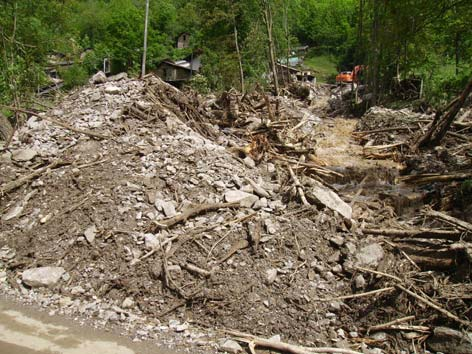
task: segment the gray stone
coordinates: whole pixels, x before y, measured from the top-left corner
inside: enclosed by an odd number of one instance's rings
[[[335,211],[345,218],[349,220],[352,218],[352,209],[350,205],[346,203],[333,191],[319,182],[315,180],[311,179],[311,190],[307,193],[307,197],[315,201],[316,203],[321,204],[334,211]]]
[[[273,269],[268,269],[266,272],[266,283],[268,284],[272,284],[275,280],[277,276],[277,269],[271,268]]]
[[[64,273],[65,273],[65,269],[61,267],[41,267],[25,270],[22,275],[22,281],[27,285],[34,288],[39,287],[50,287],[56,285],[61,278]]]
[[[445,327],[435,327],[433,334],[427,341],[427,345],[429,349],[435,352],[451,353],[472,354],[472,342],[470,338],[462,333],[458,331]]]
[[[121,89],[119,87],[115,86],[107,86],[105,89],[105,93],[107,94],[116,95],[114,94],[119,94],[121,93]]]
[[[225,192],[224,197],[225,201],[229,203],[242,203],[243,201],[247,201],[252,206],[259,198],[253,194],[237,190],[230,190]]]
[[[121,305],[122,308],[125,309],[130,309],[130,308],[134,307],[135,302],[134,301],[131,297],[126,297],[128,298],[125,298]]]
[[[124,72],[108,77],[108,81],[118,81],[129,78],[128,77],[128,74],[125,72]]]
[[[33,158],[37,156],[37,151],[33,149],[25,148],[27,149],[22,149],[16,150],[12,152],[12,160],[20,162],[24,162],[32,160]]]
[[[343,269],[341,265],[340,264],[336,264],[336,265],[332,267],[331,271],[334,273],[338,273],[336,274],[342,273]]]
[[[84,235],[87,240],[89,243],[93,243],[95,239],[97,231],[96,227],[95,225],[91,225],[84,231]]]
[[[255,168],[256,166],[256,165],[254,161],[251,157],[248,156],[243,160],[246,166],[250,168]]]
[[[90,96],[91,101],[95,102],[100,100],[101,96],[100,92],[94,92],[91,96],[91,98]]]
[[[174,202],[170,201],[165,201],[161,204],[164,213],[166,217],[172,217],[176,215],[177,214],[175,208]]]
[[[221,346],[220,344],[220,351],[221,351],[233,354],[241,353],[243,352],[243,348],[235,341],[227,339]]]
[[[186,331],[188,328],[188,324],[184,323],[185,324],[180,324],[176,326],[175,325],[174,331],[178,333]]]
[[[94,75],[92,77],[90,81],[94,84],[101,84],[107,82],[107,78],[105,74],[101,70]]]
[[[271,234],[272,235],[277,233],[278,229],[278,228],[277,224],[273,222],[273,221],[269,219],[265,219],[264,222],[267,233]]]
[[[373,243],[368,245],[361,248],[355,255],[355,265],[360,266],[377,267],[379,263],[384,257],[384,251],[381,245],[377,243]]]
[[[360,274],[356,276],[354,280],[356,289],[361,289],[365,288],[366,284],[366,281],[362,274]]]
[[[258,210],[262,208],[266,208],[268,206],[268,202],[266,198],[261,198],[252,205],[253,209]]]
[[[345,241],[343,237],[339,235],[337,235],[330,238],[330,242],[339,247],[343,246],[343,245]]]
[[[70,291],[72,295],[78,295],[83,294],[85,293],[85,289],[81,286],[76,286],[70,289],[72,290]]]
[[[387,339],[387,334],[384,332],[376,332],[370,336],[371,338],[377,341],[386,341]]]
[[[149,233],[144,235],[145,247],[147,250],[151,250],[158,249],[160,246],[160,241],[156,235]]]

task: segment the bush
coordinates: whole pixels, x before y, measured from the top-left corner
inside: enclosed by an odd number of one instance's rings
[[[77,86],[83,85],[87,83],[89,77],[86,69],[82,66],[78,64],[73,64],[70,68],[60,71],[60,75],[64,82],[64,89],[71,89]]]
[[[196,91],[201,94],[208,94],[210,91],[209,83],[206,77],[200,74],[195,74],[190,81],[189,86]]]

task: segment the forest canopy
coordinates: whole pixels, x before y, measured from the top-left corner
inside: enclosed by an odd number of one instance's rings
[[[394,78],[422,77],[427,95],[431,102],[441,103],[458,93],[472,73],[472,28],[470,24],[472,5],[468,0],[395,0],[150,0],[150,11],[147,70],[152,71],[164,58],[181,59],[197,49],[203,53],[203,75],[207,88],[217,90],[240,86],[240,76],[244,75],[246,88],[267,84],[270,63],[268,57],[271,40],[277,58],[286,58],[294,47],[305,45],[309,47],[308,56],[329,56],[336,64],[338,70],[351,70],[355,65],[362,64],[369,68],[369,86],[377,100],[388,94]],[[114,72],[125,71],[138,75],[143,51],[145,0],[5,0],[0,3],[0,103],[19,102],[46,83],[45,67],[50,65],[51,55],[76,63],[65,72],[60,72],[69,87],[85,83],[89,75],[102,68],[104,58],[111,58]],[[190,48],[176,49],[177,36],[184,32],[191,34]],[[266,10],[270,11],[271,31],[267,31],[267,18],[263,17]]]

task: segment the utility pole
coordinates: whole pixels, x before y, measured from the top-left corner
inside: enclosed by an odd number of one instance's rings
[[[148,27],[149,7],[149,0],[146,0],[145,22],[144,33],[143,55],[142,59],[142,63],[141,78],[145,77],[146,71],[146,66],[147,46]]]

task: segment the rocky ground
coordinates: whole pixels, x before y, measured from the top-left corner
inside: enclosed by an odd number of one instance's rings
[[[42,306],[52,314],[63,314],[100,327],[114,328],[138,340],[155,340],[193,353],[240,352],[246,334],[311,347],[329,347],[332,352],[409,353],[422,348],[445,352],[452,338],[463,342],[468,337],[457,330],[467,330],[471,314],[467,310],[468,261],[450,278],[421,267],[389,237],[367,231],[381,225],[405,225],[402,215],[423,205],[423,194],[410,187],[393,185],[404,165],[391,159],[373,159],[350,137],[358,121],[343,117],[327,118],[328,87],[313,88],[303,101],[294,97],[275,99],[259,93],[242,97],[233,92],[203,99],[194,94],[181,92],[152,76],[140,81],[121,76],[110,78],[95,77],[94,83],[65,97],[53,110],[31,114],[23,127],[17,131],[10,146],[0,156],[1,203],[0,244],[0,292]],[[436,296],[440,289],[449,291],[437,306],[442,312],[422,301]],[[358,130],[376,129],[378,125],[367,120]],[[434,288],[425,295],[424,284]],[[421,296],[420,301],[407,291]]]

